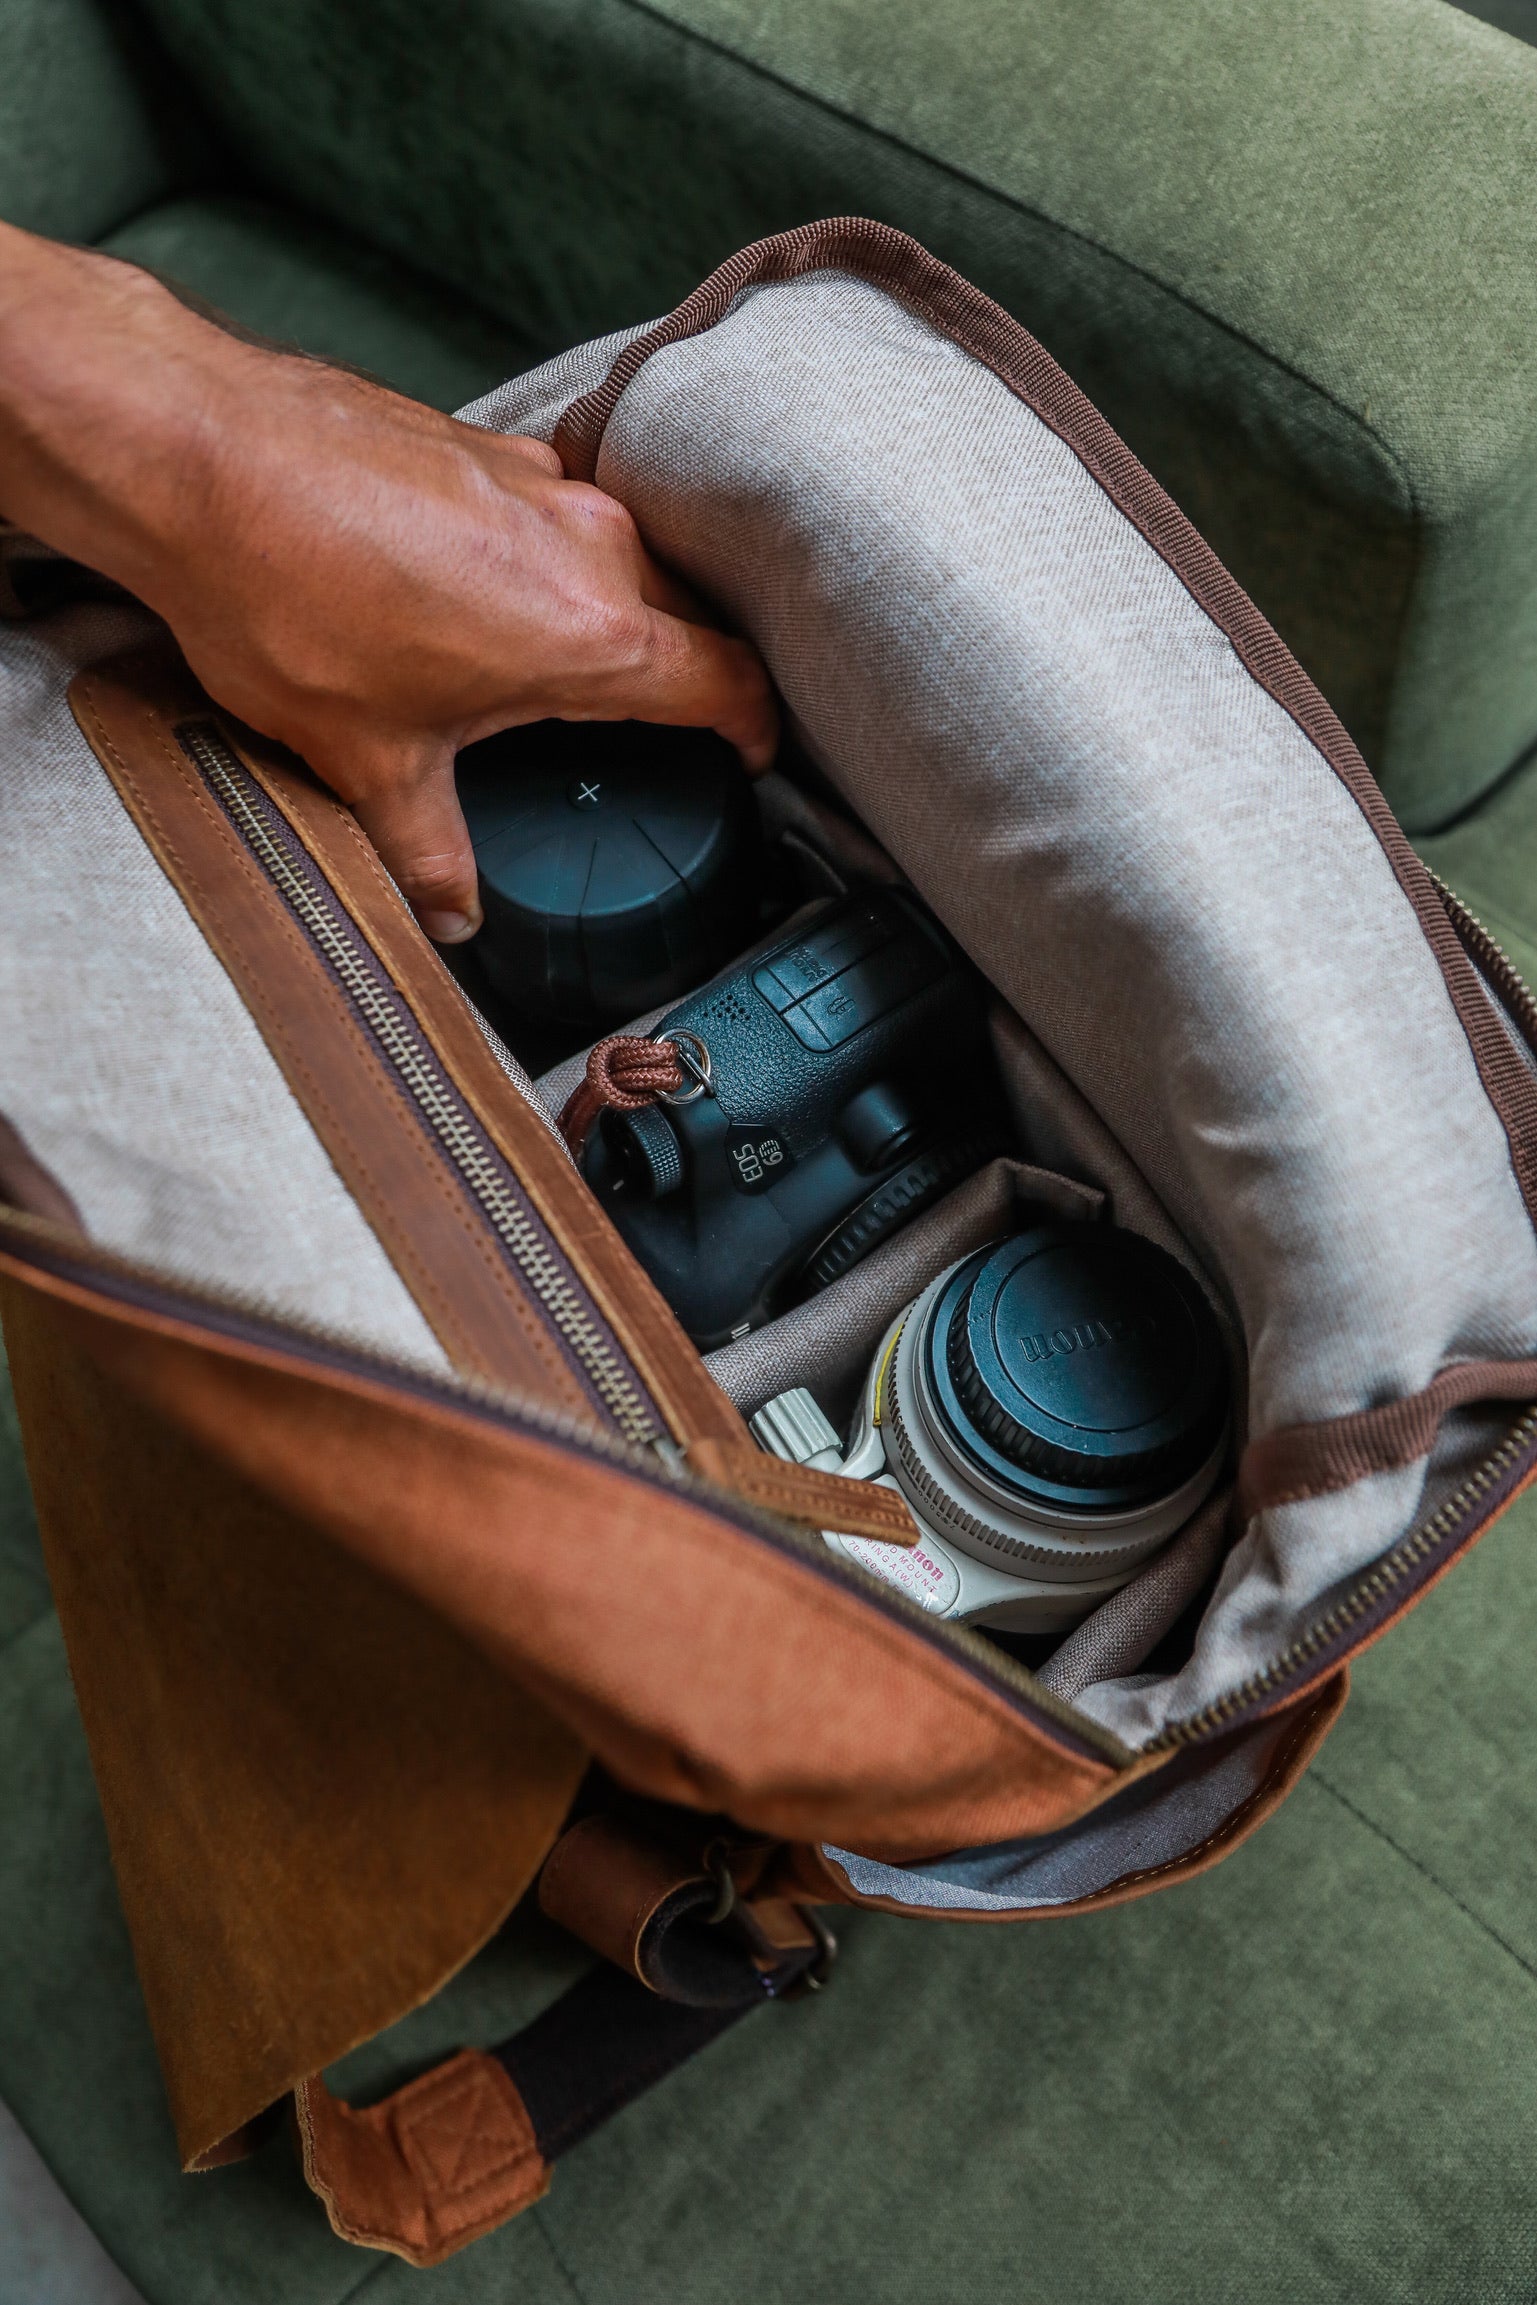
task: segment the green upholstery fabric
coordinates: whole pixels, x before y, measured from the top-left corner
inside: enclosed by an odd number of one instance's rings
[[[1427,863],[1454,887],[1507,953],[1529,985],[1537,986],[1537,761],[1516,772],[1467,817],[1434,838],[1423,838],[1417,843]]]
[[[185,100],[140,24],[111,0],[8,0],[0,16],[0,214],[13,223],[62,239],[92,240],[199,170],[206,158],[197,110]]]
[[[1145,2305],[1525,2304],[1537,2280],[1537,1785],[1534,1781],[1537,1500],[1527,1500],[1400,1630],[1362,1661],[1346,1719],[1287,1808],[1233,1860],[1189,1887],[1089,1920],[992,1929],[852,1916],[836,1986],[820,2000],[756,2015],[563,2162],[546,2203],[429,2275],[334,2242],[280,2140],[249,2165],[195,2180],[179,2177],[53,1617],[42,1612],[12,1636],[0,1678],[0,2091],[150,2305],[409,2305],[715,2305],[739,2295],[762,2305],[924,2305],[956,2296],[1086,2305],[1135,2296]],[[443,2049],[515,2028],[573,1973],[569,1952],[522,1916],[445,1995],[339,2070],[362,2098]],[[4,1459],[5,1542],[21,1558],[28,1544],[21,1485]]]
[[[525,336],[398,262],[310,219],[246,199],[203,197],[160,204],[104,237],[100,245],[196,292],[248,327],[316,354],[349,361],[415,398],[452,411],[540,356]]]
[[[717,0],[466,0],[433,27],[411,0],[143,0],[167,47],[195,80],[245,162],[283,195],[457,284],[544,340],[567,340],[665,308],[726,252],[761,232],[830,212],[863,210],[904,225],[987,287],[1042,335],[1179,497],[1310,666],[1365,745],[1406,822],[1431,827],[1494,781],[1537,737],[1537,55],[1439,0],[1187,0],[1154,8],[1127,0]]]
[[[1537,0],[1455,0],[1455,4],[1484,21],[1518,38],[1537,45]]]

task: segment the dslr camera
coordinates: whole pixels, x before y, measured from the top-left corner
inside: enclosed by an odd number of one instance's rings
[[[687,1078],[680,1090],[633,1113],[606,1112],[589,1142],[583,1166],[619,1229],[701,1349],[723,1346],[840,1277],[877,1244],[1004,1147],[1007,1135],[987,1039],[981,981],[931,916],[901,890],[882,888],[828,904],[786,940],[757,953],[670,1011],[653,1035],[676,1046]]]

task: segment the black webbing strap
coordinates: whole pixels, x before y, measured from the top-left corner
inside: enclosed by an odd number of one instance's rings
[[[769,1973],[752,1972],[741,1995],[724,2004],[701,2006],[661,1997],[634,1977],[603,1961],[520,2032],[488,2051],[506,2070],[524,2102],[541,2152],[549,2162],[584,2140],[601,2124],[700,2051],[752,2009],[820,1983],[826,1973],[832,1941],[821,1931],[817,1945],[791,1953]]]

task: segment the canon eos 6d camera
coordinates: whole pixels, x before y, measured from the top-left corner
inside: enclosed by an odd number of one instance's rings
[[[687,1078],[673,1095],[632,1113],[606,1112],[588,1146],[585,1170],[620,1230],[701,1349],[723,1345],[840,1277],[878,1243],[1005,1146],[1006,1132],[987,1035],[981,981],[922,906],[900,891],[883,889],[833,903],[795,936],[755,956],[670,1011],[654,1033],[676,1046]]]

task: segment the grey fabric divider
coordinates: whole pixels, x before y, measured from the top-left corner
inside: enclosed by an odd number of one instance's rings
[[[1017,1161],[999,1157],[881,1245],[833,1285],[754,1332],[705,1356],[705,1367],[746,1415],[777,1393],[799,1385],[811,1389],[835,1423],[843,1420],[887,1325],[948,1265],[1018,1223],[1020,1208],[1034,1205],[1066,1218],[1094,1218],[1104,1206],[1103,1195],[1087,1186]]]
[[[599,385],[622,350],[655,324],[648,321],[576,346],[457,411],[458,420],[500,432],[538,438],[548,442],[571,400]]]
[[[995,376],[915,313],[867,282],[830,272],[746,291],[714,328],[655,353],[629,384],[607,426],[596,477],[631,508],[652,546],[723,605],[759,643],[817,760],[903,872],[965,943],[1162,1213],[1235,1309],[1249,1356],[1249,1432],[1325,1419],[1418,1391],[1448,1360],[1526,1356],[1537,1341],[1537,1248],[1496,1117],[1420,924],[1350,792],[1072,449]],[[1413,1524],[1424,1465],[1263,1516],[1234,1549],[1188,1666],[1158,1683],[1138,1674],[1089,1688],[1081,1702],[1133,1746],[1245,1679],[1304,1623],[1322,1594],[1372,1561]],[[550,421],[550,380],[536,377],[479,404],[482,419],[507,430]]]

